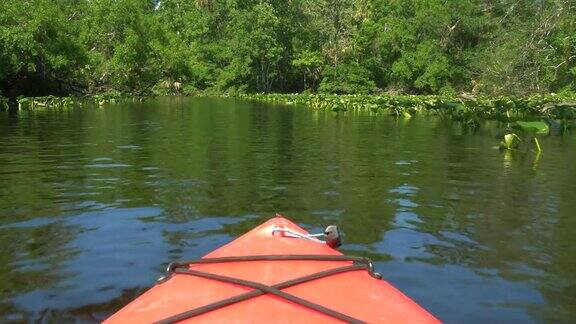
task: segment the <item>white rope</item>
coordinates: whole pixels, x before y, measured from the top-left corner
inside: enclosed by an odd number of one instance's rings
[[[301,238],[302,238],[314,241],[320,243],[325,243],[325,242],[316,238],[317,237],[323,237],[324,235],[323,233],[313,234],[304,234],[293,231],[292,230],[279,227],[274,227],[272,231],[272,235],[276,232],[283,232],[286,237]]]

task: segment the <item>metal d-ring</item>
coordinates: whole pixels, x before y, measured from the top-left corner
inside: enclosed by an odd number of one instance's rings
[[[381,274],[377,272],[374,271],[374,266],[373,261],[369,258],[363,257],[357,261],[360,263],[366,265],[368,269],[367,270],[370,275],[371,276],[376,279],[380,279],[379,280],[383,278]]]
[[[182,265],[177,262],[170,262],[167,266],[166,270],[165,271],[165,275],[164,275],[157,279],[157,283],[162,283],[166,281],[171,278],[174,273],[175,273],[175,269],[180,266]]]

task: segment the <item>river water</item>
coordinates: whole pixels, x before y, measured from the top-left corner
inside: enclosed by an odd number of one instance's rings
[[[541,139],[543,154],[539,157],[532,151],[502,152],[496,148],[503,131],[496,123],[487,122],[478,129],[467,129],[458,124],[427,117],[404,119],[355,113],[318,112],[302,107],[286,107],[224,99],[161,98],[145,102],[70,109],[0,112],[0,322],[99,322],[153,284],[168,261],[196,258],[231,240],[279,211],[315,233],[329,224],[338,224],[346,235],[342,252],[372,257],[385,278],[445,322],[568,322],[576,320],[576,133],[555,134]]]

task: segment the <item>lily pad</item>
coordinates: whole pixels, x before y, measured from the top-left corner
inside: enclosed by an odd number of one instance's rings
[[[541,135],[545,135],[549,133],[550,129],[548,123],[547,123],[543,121],[534,121],[530,122],[522,121],[517,121],[516,124],[517,127],[526,132],[533,133]]]

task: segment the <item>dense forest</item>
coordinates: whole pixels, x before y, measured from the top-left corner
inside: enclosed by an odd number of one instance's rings
[[[460,93],[525,95],[535,93],[576,91],[576,2],[571,0],[190,0],[21,0],[0,2],[0,96],[88,94],[115,92],[143,95],[176,92],[191,94],[201,91],[220,93],[267,92],[379,93],[450,94]]]

